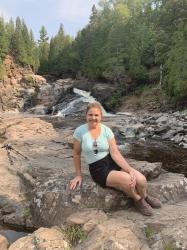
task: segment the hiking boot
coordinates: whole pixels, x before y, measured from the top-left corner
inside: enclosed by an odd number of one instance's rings
[[[153,211],[151,206],[144,200],[146,199],[141,198],[143,199],[137,200],[139,201],[134,201],[134,205],[138,211],[142,214],[146,216],[150,216],[153,215]]]
[[[153,208],[161,208],[162,204],[159,199],[156,198],[149,195],[147,195],[147,198],[146,196],[145,201]]]

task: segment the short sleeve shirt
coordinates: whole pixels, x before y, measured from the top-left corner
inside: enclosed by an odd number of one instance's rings
[[[92,137],[88,129],[88,125],[86,124],[84,124],[80,126],[74,131],[73,137],[81,143],[81,150],[84,156],[87,163],[90,164],[99,160],[103,158],[108,154],[109,154],[109,145],[108,141],[114,137],[114,135],[111,129],[105,125],[103,124],[101,124],[101,130],[100,134],[96,140],[97,149],[97,153],[96,155],[94,151],[95,147],[95,144],[94,146],[95,141]]]

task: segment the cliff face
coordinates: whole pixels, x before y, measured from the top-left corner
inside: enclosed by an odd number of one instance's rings
[[[25,101],[26,100],[32,99],[32,96],[34,96],[37,88],[42,84],[46,82],[46,81],[43,77],[35,75],[31,68],[29,66],[24,68],[14,62],[13,58],[11,56],[7,56],[4,61],[5,70],[6,72],[4,78],[0,82],[0,112],[10,110],[20,110],[24,109]]]

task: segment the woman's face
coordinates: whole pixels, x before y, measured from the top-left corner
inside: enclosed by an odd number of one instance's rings
[[[93,108],[89,109],[89,110],[86,115],[86,119],[89,126],[94,127],[96,127],[101,121],[102,116],[101,112],[99,108]]]

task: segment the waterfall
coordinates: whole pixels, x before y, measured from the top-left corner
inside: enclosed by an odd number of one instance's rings
[[[75,99],[63,105],[63,107],[58,111],[57,116],[66,116],[71,114],[75,114],[84,112],[88,103],[97,102],[97,100],[89,94],[91,93],[80,89],[74,88],[73,87],[73,91],[76,95]],[[108,114],[104,109],[100,103],[102,110],[103,116],[111,116],[111,114]]]

